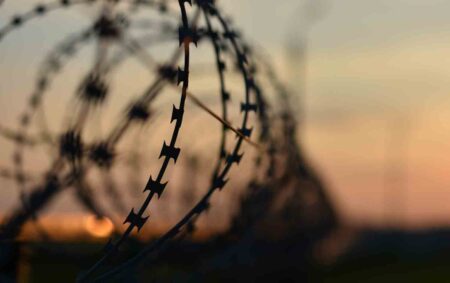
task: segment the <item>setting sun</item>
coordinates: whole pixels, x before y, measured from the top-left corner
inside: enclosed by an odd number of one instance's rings
[[[95,237],[102,238],[109,236],[113,231],[114,227],[113,224],[110,219],[106,218],[98,218],[98,217],[94,215],[90,215],[85,218],[85,220],[84,225],[89,234]]]

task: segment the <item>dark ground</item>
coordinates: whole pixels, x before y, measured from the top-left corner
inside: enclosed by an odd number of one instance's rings
[[[267,248],[259,253],[264,260],[239,259],[208,272],[200,273],[200,266],[204,267],[206,262],[217,260],[218,254],[225,249],[220,249],[221,243],[195,243],[181,242],[167,249],[156,262],[146,266],[141,276],[143,282],[265,282],[414,282],[450,282],[450,230],[437,230],[422,232],[405,232],[391,230],[387,231],[364,231],[347,251],[332,264],[324,265],[303,258],[293,258],[292,253],[280,251],[278,246],[271,246],[266,243]],[[21,282],[73,282],[78,272],[90,266],[101,254],[102,245],[81,243],[47,244],[22,245],[21,250],[21,261],[19,265]],[[139,249],[139,243],[134,243],[128,247],[131,255]]]

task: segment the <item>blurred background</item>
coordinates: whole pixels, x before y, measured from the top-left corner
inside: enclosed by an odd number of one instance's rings
[[[447,206],[449,178],[447,150],[449,146],[449,123],[447,78],[449,65],[446,56],[449,37],[448,27],[450,23],[444,12],[450,5],[447,1],[320,1],[316,4],[287,1],[275,4],[271,1],[259,1],[255,0],[233,5],[233,0],[223,4],[235,17],[244,31],[256,41],[264,45],[280,64],[280,72],[286,72],[286,81],[291,87],[299,88],[298,79],[289,76],[300,64],[297,58],[286,52],[290,48],[305,49],[305,93],[303,101],[302,141],[308,155],[327,183],[331,195],[340,215],[351,223],[374,226],[395,226],[405,228],[426,228],[449,225]],[[258,4],[257,13],[251,8]]]
[[[382,281],[450,282],[450,273],[446,267],[450,262],[450,206],[446,205],[450,197],[450,154],[450,101],[449,90],[450,58],[447,54],[450,43],[450,2],[443,0],[315,1],[285,0],[216,1],[247,39],[270,55],[278,75],[290,91],[295,94],[293,109],[298,116],[297,139],[308,163],[318,173],[339,224],[314,249],[315,263],[305,271],[312,275],[303,281],[324,282],[376,282]],[[87,8],[80,7],[49,16],[8,36],[0,44],[0,125],[14,128],[26,102],[42,56],[67,34],[78,30],[95,17],[95,13]],[[56,243],[72,243],[82,238],[88,243],[104,243],[113,230],[110,220],[97,220],[73,200],[74,196],[68,190],[39,216],[41,224]],[[89,66],[93,54],[87,53],[71,63],[64,78],[55,83],[46,106],[54,111],[46,117],[57,126],[67,110],[66,105],[70,98],[62,98],[69,85],[75,90],[76,80]],[[227,228],[237,208],[234,204],[241,194],[225,190],[214,202],[211,210],[202,221],[196,239],[202,241]],[[162,200],[154,209],[154,227],[145,231],[147,236],[156,236],[183,214],[183,208],[194,201],[183,202],[181,189]],[[182,140],[184,148],[192,146],[178,170],[173,172],[175,179],[194,175],[183,170],[191,167],[207,168],[212,156],[202,154],[205,143],[218,142],[218,132],[205,141]],[[143,187],[160,145],[160,139],[156,138],[154,151],[147,148],[148,139],[154,132],[152,128],[139,142],[139,147],[132,144],[135,139],[130,137],[123,149],[145,148],[146,154],[137,152],[143,159],[140,173],[135,176],[137,194]],[[0,179],[0,214],[4,216],[20,203],[20,196],[13,180]],[[144,84],[148,78],[131,63],[120,74],[121,85],[116,88],[131,94],[138,91],[137,82]],[[6,0],[0,7],[0,26],[4,26],[15,13],[24,12],[38,2],[30,0]],[[9,167],[15,144],[3,139],[0,143],[0,166]],[[46,157],[30,148],[26,153],[28,170],[38,172]],[[197,125],[206,121],[205,127],[214,128],[216,122],[201,114],[194,114],[189,120],[186,132],[196,133]],[[21,270],[39,270],[21,281],[31,282],[50,269],[54,258],[50,257],[43,266],[30,265]],[[119,97],[109,105],[115,112],[129,97]],[[243,176],[233,172],[234,186],[238,187]],[[156,119],[165,123],[170,112],[162,112]],[[34,227],[28,227],[28,239],[36,240]],[[207,100],[207,84],[198,93]],[[139,195],[128,198],[127,210]],[[113,118],[107,118],[103,125],[111,125]],[[125,182],[119,172],[117,183]],[[208,182],[199,177],[198,184]],[[178,203],[179,209],[167,204]],[[164,135],[166,129],[156,129]]]

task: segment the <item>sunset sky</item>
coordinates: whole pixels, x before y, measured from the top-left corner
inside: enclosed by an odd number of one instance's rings
[[[275,61],[280,74],[293,89],[301,88],[293,77],[300,63],[293,57],[287,58],[286,43],[307,39],[306,60],[306,96],[300,100],[305,102],[305,117],[299,137],[311,162],[317,169],[326,184],[333,201],[344,221],[365,225],[399,225],[411,227],[450,225],[450,96],[450,0],[324,0],[317,11],[318,18],[307,29],[303,13],[311,14],[313,10],[307,10],[300,0],[221,0],[221,5],[248,38],[265,48]],[[69,12],[39,22],[35,27],[23,30],[0,43],[0,124],[14,123],[30,85],[22,85],[16,78],[31,79],[37,68],[25,68],[30,64],[37,66],[41,59],[30,52],[46,50],[48,42],[55,42],[68,31],[76,29],[75,21],[82,20],[86,23],[94,15],[87,9],[79,9],[74,13]],[[9,16],[37,2],[29,0],[7,0],[0,8],[0,25],[4,25]],[[0,204],[7,206],[7,198],[17,198],[7,182],[1,180]],[[0,142],[0,165],[9,165],[12,147]],[[61,26],[64,15],[71,15],[67,25]],[[13,90],[24,95],[10,95]],[[135,77],[137,81],[146,77]]]

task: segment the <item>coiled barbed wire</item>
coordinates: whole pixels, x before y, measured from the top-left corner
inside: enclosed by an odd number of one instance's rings
[[[75,4],[79,4],[84,1],[77,1],[73,2],[69,1],[62,1],[59,3],[53,3],[46,6],[44,5],[39,5],[31,12],[26,13],[21,16],[15,16],[9,25],[3,28],[1,33],[3,37],[15,27],[21,26],[35,17],[45,14],[58,8],[65,7]],[[44,74],[38,81],[38,90],[31,98],[30,106],[31,110],[24,112],[21,124],[22,127],[20,136],[24,136],[26,131],[27,125],[29,125],[29,117],[32,116],[34,111],[39,107],[43,91],[48,85],[48,75]],[[81,149],[75,147],[81,145],[79,138],[75,133],[68,132],[61,138],[63,142],[69,144],[63,144],[61,150],[63,154],[70,154],[72,159],[81,153],[77,152]],[[61,66],[58,55],[50,56],[48,70],[53,71],[58,70]],[[74,42],[69,41],[69,43],[63,44],[58,50],[64,55],[73,54],[74,50]],[[173,80],[173,70],[160,68],[160,70],[163,75],[168,76],[170,75],[170,79]],[[23,171],[21,168],[21,158],[18,157],[16,163],[18,175],[22,175]],[[85,82],[85,87],[97,87],[94,85],[89,86],[88,84],[94,84],[96,79],[95,77],[88,77],[88,81]],[[88,40],[90,32],[81,33],[81,37],[76,39]],[[101,95],[98,98],[94,97],[88,99],[103,99],[101,93],[96,93],[96,95]],[[132,109],[133,115],[137,115],[136,111],[140,109]],[[23,144],[22,142],[19,142],[18,153]],[[180,79],[183,75],[180,69],[179,74]],[[104,33],[111,32],[111,30],[103,30]],[[46,136],[48,140],[51,140],[47,132]],[[91,3],[96,1],[86,1],[86,3]],[[111,34],[102,34],[105,36],[111,36]],[[144,1],[138,1],[140,5]],[[24,182],[20,181],[18,182],[22,184]],[[170,158],[176,157],[171,155]],[[221,154],[223,154],[223,150],[221,150]],[[19,157],[20,154],[15,154]],[[164,147],[168,150],[167,146]]]
[[[133,267],[150,253],[155,252],[168,241],[174,238],[180,233],[182,228],[188,225],[194,217],[197,217],[208,209],[210,199],[214,192],[223,188],[227,182],[226,177],[233,164],[241,162],[242,154],[239,153],[244,139],[240,136],[236,142],[233,150],[228,155],[221,152],[225,165],[221,171],[216,169],[211,182],[211,185],[207,192],[187,214],[166,233],[151,245],[145,248],[137,255],[119,267],[110,271],[94,280],[98,281],[104,280],[129,267]],[[245,90],[245,94],[244,101],[241,105],[241,110],[243,113],[243,118],[240,130],[245,137],[250,137],[252,131],[247,124],[250,111],[256,111],[257,105],[252,103],[250,99],[250,95],[254,89],[254,81],[246,65],[247,60],[244,52],[238,42],[236,33],[232,30],[228,24],[211,2],[207,1],[197,1],[197,3],[202,10],[207,24],[207,33],[212,41],[216,55],[218,68],[220,76],[223,77],[222,72],[224,68],[224,64],[220,59],[221,46],[216,42],[217,38],[217,33],[213,32],[210,20],[210,16],[216,18],[223,28],[222,35],[230,44],[236,56],[236,62],[244,80]],[[221,83],[222,100],[226,101],[228,98],[224,83]],[[89,275],[97,269],[99,265],[97,264],[79,280],[84,280]]]
[[[64,43],[55,50],[49,57],[47,61],[44,65],[44,70],[37,82],[37,90],[32,94],[28,108],[21,117],[19,133],[17,135],[18,144],[14,159],[16,171],[17,181],[23,192],[23,177],[24,173],[22,167],[23,138],[26,134],[27,128],[30,123],[30,119],[36,111],[40,107],[43,95],[48,86],[48,74],[60,70],[62,55],[69,55],[74,53],[76,43],[84,42],[91,37],[92,34],[97,34],[99,38],[105,38],[109,39],[115,36],[114,32],[118,32],[109,20],[101,16],[91,29],[81,33],[79,37]],[[43,207],[46,202],[53,194],[59,191],[54,189],[50,194],[45,190],[33,190],[35,195],[31,195],[28,199],[28,203],[22,211],[18,211],[12,218],[17,220],[15,221],[11,220],[11,225],[15,230],[10,237],[17,233],[20,227],[30,216]],[[75,4],[86,3],[90,4],[96,1],[62,1],[44,5],[38,5],[34,10],[19,16],[15,16],[9,25],[1,29],[0,34],[5,35],[37,16],[45,14],[50,11]],[[78,135],[70,130],[61,136],[60,155],[67,155],[71,158],[76,157],[80,150],[77,146],[83,145]],[[106,93],[106,89],[103,91],[97,88],[97,83],[102,84],[96,77],[87,77],[85,84],[86,88],[84,94],[88,94],[84,97],[90,103],[97,103],[101,101]],[[95,161],[101,163],[106,160],[99,160],[106,157],[111,152],[107,152],[106,144],[99,144],[96,149],[91,151],[91,158]],[[130,118],[137,121],[142,120],[146,110],[136,107],[129,110]],[[152,1],[139,1],[139,4],[146,4],[152,6],[157,5]],[[50,141],[48,131],[43,135],[49,143]],[[163,2],[157,4],[160,10]],[[4,231],[9,230],[7,225],[5,225]],[[2,235],[8,234],[5,231]],[[36,202],[37,198],[41,201]]]
[[[112,180],[111,168],[117,164],[117,145],[129,131],[132,125],[149,123],[154,114],[155,99],[170,87],[180,94],[178,104],[171,106],[170,138],[165,140],[159,155],[162,163],[155,175],[150,174],[145,187],[141,205],[129,212],[124,221],[126,228],[121,232],[119,221],[115,221],[118,237],[109,241],[102,257],[87,271],[80,274],[79,281],[97,281],[109,279],[131,269],[135,269],[147,258],[158,253],[171,240],[181,236],[183,231],[192,232],[199,217],[208,211],[213,195],[224,188],[228,181],[232,168],[240,164],[244,154],[244,142],[256,147],[256,162],[253,169],[256,173],[267,156],[269,160],[269,166],[264,176],[266,183],[273,179],[277,142],[271,121],[273,117],[267,97],[257,79],[259,59],[254,57],[249,46],[228,19],[221,13],[212,0],[178,0],[176,5],[167,1],[133,0],[110,1],[92,0],[62,0],[48,4],[39,4],[31,11],[15,17],[4,27],[0,29],[0,40],[13,31],[35,19],[62,8],[68,8],[75,5],[100,3],[102,12],[88,28],[70,36],[48,54],[39,73],[35,88],[21,117],[18,130],[0,129],[0,135],[16,143],[12,171],[2,170],[4,177],[15,179],[22,196],[23,205],[13,212],[3,225],[0,235],[2,240],[12,240],[18,236],[24,224],[39,213],[54,198],[65,189],[73,186],[79,201],[90,211],[100,217],[107,216],[114,220],[113,212],[104,210],[95,195],[94,187],[87,178],[88,173],[98,168],[101,172],[115,212],[124,212],[126,204],[121,201],[122,192],[117,188]],[[182,150],[177,145],[186,110],[185,106],[187,98],[222,123],[216,160],[205,192],[190,210],[171,228],[158,239],[142,249],[139,253],[114,268],[107,265],[108,260],[116,256],[121,248],[134,231],[140,232],[148,220],[148,208],[156,197],[161,198],[171,177],[167,173],[171,159],[176,164]],[[95,114],[100,112],[111,90],[111,73],[128,57],[136,58],[141,65],[152,74],[156,74],[154,79],[138,98],[131,101],[124,109],[123,116],[105,138],[88,141],[85,134],[87,125]],[[66,62],[73,59],[79,49],[95,38],[97,50],[93,66],[83,77],[75,94],[72,112],[66,115],[66,124],[60,133],[50,130],[46,122],[42,102],[53,78],[60,73]],[[221,111],[220,115],[216,114],[194,94],[188,90],[191,79],[191,46],[203,44],[206,40],[210,43],[214,55],[210,59],[213,63],[217,80]],[[44,182],[32,182],[33,178],[23,167],[25,148],[41,143],[50,149],[51,166],[40,177]],[[230,88],[233,82],[227,78],[228,62],[233,62],[236,68],[235,74],[241,80],[243,99],[239,106],[241,118],[237,128],[229,120],[230,102],[234,97]],[[177,46],[167,62],[161,64],[144,48],[151,44],[169,43],[178,40]],[[168,17],[176,22],[146,20],[133,25],[131,19],[134,12],[149,9]],[[139,38],[130,31],[135,27],[157,32],[146,37]],[[31,135],[28,130],[35,116],[40,128],[37,135]],[[286,127],[285,132],[295,133],[291,127],[295,125],[287,115],[282,125]],[[131,12],[123,14],[117,13],[116,9],[119,4],[128,4]],[[121,51],[110,57],[111,44],[120,47]],[[254,131],[259,131],[257,142],[250,139]],[[256,181],[252,180],[248,189],[255,188]],[[235,142],[230,138],[236,134]],[[285,141],[286,146],[294,146]],[[283,184],[279,182],[271,187]]]

